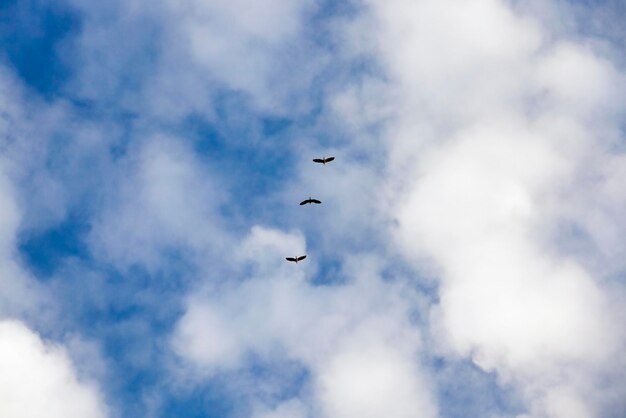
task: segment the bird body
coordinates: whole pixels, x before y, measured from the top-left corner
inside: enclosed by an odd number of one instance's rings
[[[323,164],[324,165],[334,160],[336,158],[334,157],[325,157],[323,158],[319,158],[313,159],[314,162]]]
[[[301,202],[300,201],[300,205],[311,204],[320,204],[322,203],[320,200],[314,199],[310,197],[308,197],[310,198],[305,200]]]
[[[305,255],[297,257],[286,257],[286,260],[291,262],[295,262],[296,264],[300,261],[304,260],[307,256]]]

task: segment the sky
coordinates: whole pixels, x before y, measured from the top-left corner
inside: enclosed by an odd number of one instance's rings
[[[626,414],[626,221],[626,4],[620,0],[135,0],[5,0],[0,5],[0,414],[4,418],[624,418]],[[323,167],[310,161],[327,155],[337,159]],[[297,205],[309,196],[322,200],[322,205]],[[284,259],[303,254],[308,258],[296,265]]]

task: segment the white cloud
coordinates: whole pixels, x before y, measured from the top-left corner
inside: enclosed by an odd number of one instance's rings
[[[325,416],[338,418],[391,416],[400,418],[405,417],[437,417],[436,408],[429,397],[431,390],[429,383],[423,379],[416,356],[417,337],[409,335],[401,335],[408,330],[398,330],[400,335],[389,335],[389,331],[398,325],[391,322],[377,318],[348,331],[334,353],[322,363],[317,378],[317,393]]]
[[[99,393],[93,385],[82,381],[78,378],[66,353],[62,348],[45,343],[35,334],[18,321],[0,321],[0,368],[3,372],[0,376],[0,415],[7,418],[38,418],[43,416],[53,418],[98,418],[108,416]]]
[[[259,282],[236,284],[207,283],[211,291],[216,291],[219,299],[207,304],[206,296],[195,296],[189,301],[185,315],[180,320],[172,342],[174,350],[183,358],[200,368],[200,375],[211,375],[220,370],[237,368],[244,359],[244,354],[249,350],[269,343],[267,339],[274,337],[267,329],[267,321],[271,321],[277,313],[273,309],[290,309],[296,307],[291,304],[287,306],[278,305],[273,307],[268,299],[276,297],[282,299],[281,293],[292,293],[294,284],[288,285],[291,281],[303,278],[303,270],[312,261],[308,260],[295,266],[285,260],[285,256],[304,255],[304,240],[299,233],[287,233],[258,226],[255,226],[234,253],[232,264],[251,267],[253,273],[258,278]]]
[[[172,344],[178,354],[190,368],[210,377],[217,371],[239,370],[246,367],[246,353],[253,353],[265,361],[297,361],[312,374],[312,394],[300,394],[297,402],[304,402],[308,409],[319,411],[320,416],[345,417],[363,413],[367,416],[378,416],[385,411],[392,411],[399,416],[436,416],[436,408],[432,400],[432,389],[419,361],[419,331],[408,321],[411,292],[404,295],[402,286],[386,284],[379,279],[379,263],[375,257],[363,256],[354,260],[355,271],[346,271],[353,282],[343,287],[316,287],[301,279],[306,271],[285,262],[270,269],[257,271],[261,275],[253,275],[242,282],[199,293],[192,297],[173,337]],[[274,240],[260,239],[284,235],[283,243],[295,238],[276,231],[265,231],[256,226],[243,245],[249,247],[253,241],[266,251],[265,258],[280,258],[273,246]]]
[[[5,163],[0,159],[0,318],[6,315],[22,315],[27,312],[34,312],[43,299],[38,285],[22,269],[15,254],[16,235],[22,219],[22,214],[17,202],[14,188],[9,178],[5,174]]]
[[[280,0],[258,1],[239,0],[233,1],[192,1],[167,1],[165,8],[175,19],[175,27],[180,29],[175,35],[177,45],[186,44],[190,46],[184,53],[189,55],[191,65],[232,89],[245,92],[253,97],[256,104],[262,109],[276,111],[286,110],[285,105],[292,107],[294,94],[308,84],[320,65],[320,57],[311,44],[302,49],[307,40],[303,35],[303,23],[307,13],[314,11],[315,5],[311,0],[291,1]],[[295,62],[307,62],[307,66],[298,66],[298,71],[291,71]],[[174,75],[165,67],[168,77]],[[173,64],[165,61],[167,65]]]
[[[142,263],[151,270],[159,267],[163,252],[174,249],[193,250],[193,254],[206,254],[227,248],[229,238],[219,226],[219,209],[225,198],[210,175],[187,147],[171,138],[154,137],[133,149],[113,179],[117,187],[111,189],[109,194],[105,195],[105,201],[91,232],[89,240],[95,255],[101,259],[114,262],[121,267],[127,267],[135,263]]]
[[[72,0],[87,22],[77,39],[67,43],[67,48],[75,48],[78,54],[67,58],[79,68],[70,88],[73,93],[97,101],[111,99],[124,108],[140,112],[145,117],[155,116],[159,122],[177,120],[193,113],[215,119],[215,93],[226,89],[237,92],[250,99],[253,108],[280,113],[309,108],[310,104],[300,93],[306,90],[327,59],[318,47],[307,41],[305,21],[319,7],[311,0],[289,1],[281,0],[255,1],[241,0],[227,1],[178,0],[113,2],[104,7],[79,0]],[[127,88],[124,81],[130,81],[133,88]]]
[[[203,373],[212,373],[216,369],[236,366],[245,350],[239,337],[231,330],[232,324],[229,323],[228,319],[217,313],[209,306],[196,304],[189,307],[179,324],[173,344],[174,350],[189,361],[201,366]]]
[[[252,418],[308,418],[306,406],[300,401],[293,399],[280,404],[275,408],[271,409],[263,408],[259,408],[260,411],[254,414]]]
[[[289,225],[304,223],[303,231],[314,233],[321,252],[338,254],[347,284],[317,288],[306,281],[318,267],[314,257],[295,267],[282,259],[305,251],[303,234],[256,227],[240,242],[224,231],[219,188],[191,150],[173,140],[154,136],[131,149],[97,220],[89,238],[96,257],[124,267],[140,261],[150,268],[161,266],[161,255],[171,248],[189,250],[204,273],[212,272],[202,291],[191,296],[172,338],[172,349],[203,378],[244,368],[250,352],[264,360],[293,359],[311,372],[312,391],[278,405],[259,403],[258,416],[306,415],[311,409],[327,417],[437,415],[432,386],[417,357],[423,354],[418,329],[406,319],[417,304],[412,291],[381,279],[383,260],[350,251],[359,246],[385,247],[387,227],[397,220],[396,239],[404,255],[420,271],[435,265],[440,281],[440,301],[431,309],[431,328],[444,354],[470,358],[486,371],[495,370],[505,382],[514,384],[525,398],[530,418],[594,417],[617,402],[602,397],[589,381],[619,379],[612,367],[623,363],[623,287],[614,277],[624,273],[626,195],[622,186],[625,168],[620,127],[624,79],[608,58],[599,56],[590,44],[556,38],[543,21],[511,10],[509,2],[495,0],[367,1],[363,15],[341,33],[353,56],[370,53],[383,68],[384,78],[371,74],[326,98],[336,117],[327,117],[356,138],[337,148],[337,165],[323,168],[308,165],[280,196],[286,198],[305,188],[323,194],[325,212],[298,212]],[[141,1],[105,6],[75,1],[89,15],[78,42],[84,53],[78,82],[87,98],[122,91],[120,105],[169,120],[197,112],[214,119],[211,95],[217,85],[248,94],[262,111],[298,113],[295,96],[306,90],[325,58],[305,40],[303,18],[315,7],[312,2],[172,1],[157,4]],[[0,235],[12,236],[19,218],[10,200],[2,208]],[[147,38],[154,40],[151,67],[130,65]],[[138,88],[119,89],[129,68],[139,68]],[[214,280],[226,253],[234,280]],[[328,148],[304,145],[301,149],[325,152]],[[306,70],[297,67],[311,58]]]
[[[280,273],[285,274],[289,271],[293,272],[292,266],[285,263],[285,257],[292,257],[306,255],[304,238],[299,231],[295,231],[288,233],[268,228],[258,226],[254,226],[246,239],[242,242],[237,251],[239,262],[244,262],[255,267],[255,275],[264,276]],[[307,270],[311,263],[315,263],[310,257],[301,268]]]
[[[82,340],[76,333],[66,346],[45,342],[31,329],[32,323],[54,335],[59,335],[58,321],[61,314],[46,286],[35,279],[26,267],[18,246],[21,242],[20,234],[36,231],[57,222],[66,215],[66,190],[72,187],[60,184],[47,165],[51,164],[49,137],[70,119],[62,103],[44,103],[27,91],[16,76],[0,66],[0,147],[3,151],[0,155],[0,370],[0,416],[9,418],[50,417],[108,417],[107,409],[96,385],[80,378],[78,370],[102,375],[102,364],[94,366],[101,359],[95,344]],[[74,365],[69,356],[80,359],[86,363]],[[93,144],[87,143],[78,147],[84,152]],[[64,161],[68,166],[76,161]]]
[[[381,97],[385,107],[394,106],[393,116],[386,118],[384,141],[389,144],[391,214],[399,223],[395,234],[402,249],[416,267],[432,273],[433,263],[440,278],[439,303],[433,307],[431,327],[445,353],[468,357],[485,370],[495,370],[506,382],[513,382],[525,398],[532,417],[600,416],[608,401],[587,383],[606,375],[615,380],[614,365],[623,363],[624,334],[618,325],[624,313],[602,275],[598,260],[612,260],[614,273],[624,269],[623,258],[618,262],[625,241],[612,231],[622,231],[625,222],[614,215],[623,208],[623,194],[617,185],[623,154],[614,145],[623,108],[618,97],[623,94],[624,79],[609,60],[598,55],[589,45],[554,39],[553,34],[531,15],[517,16],[503,0],[414,2],[370,2],[364,24],[371,32],[371,50],[385,66],[392,94]],[[564,224],[577,226],[592,240],[581,238],[586,254],[569,250],[572,239],[554,226]]]
[[[590,115],[597,116],[612,110],[613,105],[619,102],[618,91],[615,87],[622,83],[611,63],[595,54],[588,47],[564,42],[553,46],[545,57],[539,61],[536,70],[536,82],[539,89],[544,89],[554,98],[553,108],[550,112],[559,113],[564,110],[574,116],[584,118]]]

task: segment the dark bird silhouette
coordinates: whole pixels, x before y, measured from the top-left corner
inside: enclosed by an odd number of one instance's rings
[[[316,204],[320,204],[323,203],[319,200],[310,198],[305,200],[301,202],[300,201],[300,205],[311,204],[315,203]]]
[[[295,257],[286,257],[286,260],[292,262],[298,263],[298,262],[303,260],[308,256],[304,255],[303,256]]]
[[[328,163],[334,160],[336,158],[334,157],[327,157],[323,158],[319,158],[313,159],[314,162],[324,164],[322,165],[326,165],[326,163]]]

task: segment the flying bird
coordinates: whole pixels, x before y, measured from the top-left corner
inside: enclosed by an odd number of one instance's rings
[[[315,203],[316,204],[320,204],[323,203],[319,200],[310,198],[305,200],[301,202],[300,201],[300,205],[311,204]]]
[[[320,163],[324,165],[326,165],[326,163],[328,163],[334,160],[336,158],[334,157],[327,157],[323,158],[317,158],[312,160],[316,163]]]
[[[303,260],[308,256],[304,255],[303,256],[295,257],[286,257],[286,260],[292,262],[298,263],[298,262]]]

